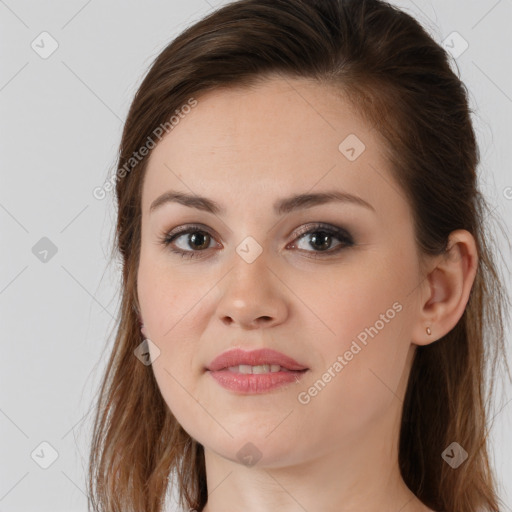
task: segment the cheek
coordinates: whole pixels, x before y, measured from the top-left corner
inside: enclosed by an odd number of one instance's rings
[[[198,358],[202,324],[198,319],[203,313],[205,298],[214,283],[208,284],[208,280],[197,279],[191,274],[184,274],[170,268],[169,263],[156,256],[142,253],[140,262],[137,281],[137,288],[140,307],[148,337],[158,349],[158,356],[151,365],[166,402],[171,405],[169,400],[172,396],[173,403],[184,400],[190,401],[190,395],[183,395],[183,385],[188,391],[193,392],[194,382],[198,377],[202,364]]]
[[[176,331],[183,331],[183,327],[195,314],[205,292],[200,281],[190,276],[186,277],[175,271],[170,269],[169,265],[156,258],[151,259],[141,255],[137,281],[137,289],[141,313],[149,336],[163,343],[167,340],[172,340]]]
[[[400,323],[409,290],[407,283],[412,280],[412,276],[407,276],[405,268],[400,277],[389,257],[387,260],[367,257],[361,264],[346,266],[318,271],[313,278],[309,275],[300,278],[294,285],[294,292],[309,308],[312,313],[307,318],[310,325],[318,320],[319,324],[319,344],[341,350],[349,346],[352,339],[363,333],[360,338],[364,342],[364,333],[377,323],[380,338],[386,338],[385,333],[390,331],[388,325]]]
[[[194,334],[194,307],[200,300],[200,290],[193,287],[192,282],[186,283],[178,278],[176,273],[171,274],[166,266],[153,260],[145,259],[142,254],[138,274],[138,294],[141,311],[148,337],[154,345],[150,345],[152,363],[151,367],[163,399],[180,424],[189,432],[193,432],[194,420],[199,414],[197,403],[190,397],[196,395],[195,383],[198,377],[194,372],[198,371],[196,359],[198,336]],[[188,424],[192,418],[192,425]]]
[[[349,422],[354,421],[353,428],[357,428],[383,413],[400,395],[399,389],[407,363],[410,347],[410,335],[414,310],[411,306],[411,284],[414,280],[413,267],[408,271],[404,268],[400,273],[389,259],[354,272],[343,272],[333,279],[316,280],[308,296],[308,304],[312,304],[322,321],[322,335],[317,337],[315,348],[321,355],[321,360],[314,373],[301,389],[309,395],[314,417],[336,404]],[[303,395],[305,402],[309,397]]]

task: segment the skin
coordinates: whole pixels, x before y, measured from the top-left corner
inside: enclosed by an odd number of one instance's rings
[[[328,87],[306,80],[273,78],[253,88],[218,89],[197,97],[199,103],[151,152],[142,193],[142,232],[138,287],[144,335],[152,341],[153,371],[165,402],[184,429],[204,447],[209,496],[205,512],[257,511],[429,512],[405,485],[398,468],[398,439],[402,403],[415,348],[434,342],[451,330],[462,316],[476,272],[477,256],[474,238],[462,229],[451,234],[449,256],[426,259],[426,274],[421,271],[409,203],[391,175],[379,135],[359,118],[347,102]],[[241,395],[223,388],[203,369],[214,357],[235,346],[248,350],[267,346],[287,354],[310,368],[301,380],[263,394]],[[327,190],[345,191],[365,199],[375,211],[351,203],[331,202],[276,217],[272,207],[276,200],[294,194]],[[306,404],[298,402],[298,393],[307,391],[347,351],[358,334],[375,324],[397,301],[402,307],[350,361]],[[217,215],[169,202],[149,213],[151,203],[168,189],[209,197],[226,208],[226,214]],[[311,233],[300,238],[297,229],[320,222],[349,231],[355,245],[347,246],[334,235],[325,250],[343,249],[328,256],[321,252],[324,238],[315,244]],[[201,254],[195,259],[182,258],[160,242],[161,234],[191,223],[198,223],[212,236],[192,243],[187,233],[174,241],[174,247]],[[356,134],[367,148],[352,162],[337,147],[350,134]],[[249,235],[263,248],[261,254],[250,264],[235,249]],[[257,464],[246,466],[236,453],[250,441]]]

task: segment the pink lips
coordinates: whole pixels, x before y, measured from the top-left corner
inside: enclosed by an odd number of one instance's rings
[[[244,394],[254,394],[263,393],[292,382],[297,382],[308,369],[293,359],[281,353],[271,349],[261,349],[250,351],[244,351],[240,349],[233,349],[221,354],[212,361],[207,368],[208,373],[224,388]],[[236,367],[240,365],[258,366],[263,365],[278,365],[282,367],[279,371],[275,372],[248,374],[230,370],[229,367]]]
[[[291,371],[299,371],[308,369],[291,358],[281,353],[271,349],[266,348],[250,351],[244,351],[240,349],[232,349],[221,354],[213,360],[207,368],[211,371],[216,371],[239,365],[249,365],[254,366],[267,364],[270,365],[279,365]]]

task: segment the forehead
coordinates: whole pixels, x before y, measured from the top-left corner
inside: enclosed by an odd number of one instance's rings
[[[331,87],[306,79],[275,78],[251,87],[232,87],[213,90],[196,97],[198,102],[158,144],[151,152],[147,167],[143,192],[143,209],[147,210],[150,202],[167,188],[219,199],[236,193],[242,202],[272,194],[281,197],[283,191],[301,193],[317,188],[337,187],[362,196],[369,202],[383,200],[383,184],[391,181],[388,163],[383,153],[383,140],[356,113],[352,105]],[[388,185],[388,193],[397,196],[397,189]],[[269,205],[275,198],[269,197]]]

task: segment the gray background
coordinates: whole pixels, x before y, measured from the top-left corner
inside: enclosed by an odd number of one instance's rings
[[[135,92],[152,60],[181,30],[223,3],[206,0],[140,2],[111,0],[37,2],[33,0],[0,0],[1,66],[0,70],[1,154],[0,220],[2,237],[0,288],[2,347],[0,383],[0,512],[86,511],[85,476],[92,414],[87,415],[106,361],[104,350],[118,308],[118,266],[107,267],[115,211],[110,194],[101,202],[91,194],[113,170],[123,122]],[[511,228],[512,212],[511,140],[512,86],[510,61],[512,6],[510,0],[486,1],[405,0],[394,3],[418,18],[438,42],[447,40],[457,53],[468,47],[455,61],[470,92],[475,124],[482,155],[481,184],[499,214]],[[512,389],[508,382],[497,399],[495,424],[491,432],[492,455],[508,510],[512,510],[512,414]],[[47,57],[54,39],[59,47]],[[499,241],[504,252],[508,250],[503,238]],[[464,39],[449,35],[456,31]]]

